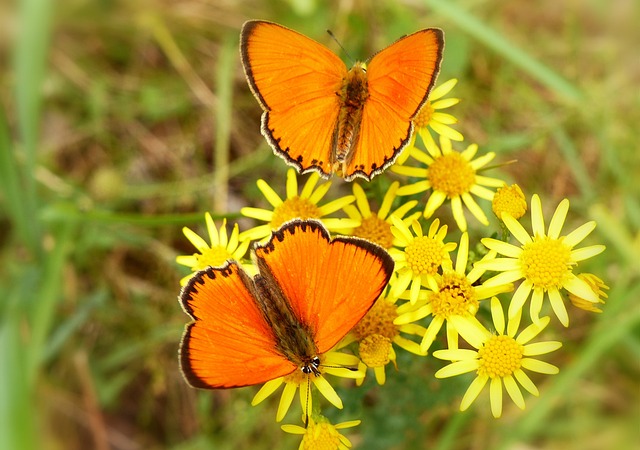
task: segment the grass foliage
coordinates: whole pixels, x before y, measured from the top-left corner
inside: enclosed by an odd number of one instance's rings
[[[431,376],[440,366],[398,352],[400,372],[389,374],[386,386],[377,387],[368,378],[365,389],[341,389],[346,410],[329,412],[337,421],[363,417],[363,425],[347,433],[358,448],[377,449],[561,448],[566,449],[630,448],[639,441],[640,401],[640,234],[639,70],[637,49],[640,8],[633,0],[471,2],[451,0],[358,2],[287,1],[249,2],[146,0],[142,2],[24,0],[14,7],[0,6],[0,55],[5,62],[0,73],[0,436],[1,449],[253,449],[296,448],[299,438],[282,433],[274,422],[276,403],[249,406],[255,388],[200,393],[186,386],[178,371],[176,350],[186,318],[176,301],[182,272],[174,257],[193,251],[181,232],[182,225],[202,230],[204,211],[235,219],[241,205],[262,206],[255,179],[284,180],[285,164],[271,154],[259,132],[259,109],[244,80],[237,49],[239,29],[248,18],[266,18],[283,23],[336,48],[323,30],[330,28],[353,57],[366,57],[401,35],[432,25],[445,29],[447,43],[440,80],[461,79],[453,94],[463,100],[453,110],[468,141],[497,152],[499,161],[518,161],[500,169],[506,178],[519,182],[526,194],[539,193],[550,209],[566,196],[572,200],[569,221],[597,220],[598,228],[590,239],[609,248],[588,266],[612,287],[603,315],[573,314],[571,329],[554,328],[564,347],[553,362],[562,372],[544,380],[539,399],[528,398],[525,412],[509,405],[500,421],[491,420],[488,406],[480,401],[466,413],[456,411],[467,381],[437,381]],[[337,182],[333,189],[346,191],[347,185]]]

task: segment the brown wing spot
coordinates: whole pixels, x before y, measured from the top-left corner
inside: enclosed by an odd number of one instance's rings
[[[298,158],[297,156],[296,160],[298,163],[302,163],[303,159],[302,155],[298,155]],[[287,152],[289,149],[290,148],[287,148]]]

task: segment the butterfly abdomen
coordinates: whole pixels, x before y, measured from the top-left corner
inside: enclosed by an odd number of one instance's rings
[[[349,71],[343,81],[341,89],[338,93],[340,100],[340,109],[337,122],[334,131],[333,145],[331,157],[331,164],[334,172],[341,172],[345,173],[346,167],[353,156],[353,150],[356,146],[359,136],[360,127],[364,106],[369,94],[366,72],[362,63],[356,63],[353,68]]]

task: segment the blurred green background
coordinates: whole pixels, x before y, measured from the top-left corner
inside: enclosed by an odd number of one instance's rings
[[[463,101],[451,110],[461,120],[456,128],[485,151],[497,151],[499,161],[519,160],[500,171],[508,180],[519,182],[526,194],[540,193],[548,215],[563,197],[572,199],[567,231],[591,219],[599,223],[589,242],[607,244],[606,253],[586,263],[586,269],[601,276],[612,287],[603,315],[572,312],[570,329],[554,328],[549,337],[565,342],[549,361],[562,368],[558,376],[536,378],[542,397],[528,397],[524,413],[508,402],[502,420],[492,420],[485,395],[465,414],[456,411],[469,379],[434,380],[432,373],[444,364],[398,352],[400,372],[388,371],[387,384],[380,388],[367,381],[364,389],[340,388],[346,410],[326,412],[337,421],[363,418],[363,425],[346,432],[358,448],[377,449],[613,449],[638,448],[640,441],[640,235],[640,150],[638,124],[640,120],[640,6],[635,0],[446,1],[224,1],[220,0],[54,1],[25,0],[0,6],[0,449],[253,449],[296,448],[300,438],[284,434],[275,422],[276,399],[252,408],[249,403],[257,388],[202,393],[187,387],[177,369],[177,347],[186,319],[176,300],[184,270],[176,265],[174,256],[194,251],[180,231],[186,225],[203,233],[203,211],[235,218],[240,206],[266,206],[254,183],[262,176],[283,193],[285,164],[273,155],[258,132],[260,111],[244,80],[237,49],[240,26],[249,18],[273,19],[339,50],[324,31],[330,28],[353,57],[365,58],[402,35],[433,25],[445,29],[446,47],[440,82],[456,76],[460,81],[452,93]],[[332,193],[345,193],[351,188],[337,179]],[[295,413],[284,421],[295,424]]]

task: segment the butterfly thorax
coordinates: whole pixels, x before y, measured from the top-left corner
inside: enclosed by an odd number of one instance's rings
[[[257,275],[254,280],[257,291],[258,307],[274,334],[276,345],[276,350],[306,373],[318,373],[319,360],[313,334],[309,326],[298,319],[277,283],[269,282],[263,275]]]
[[[353,155],[353,150],[356,146],[358,140],[363,111],[366,100],[369,95],[367,77],[363,63],[357,62],[348,72],[343,81],[340,91],[336,92],[340,100],[340,109],[337,122],[334,130],[333,141],[333,146],[331,156],[331,166],[334,172],[340,173],[346,173],[346,169]]]

